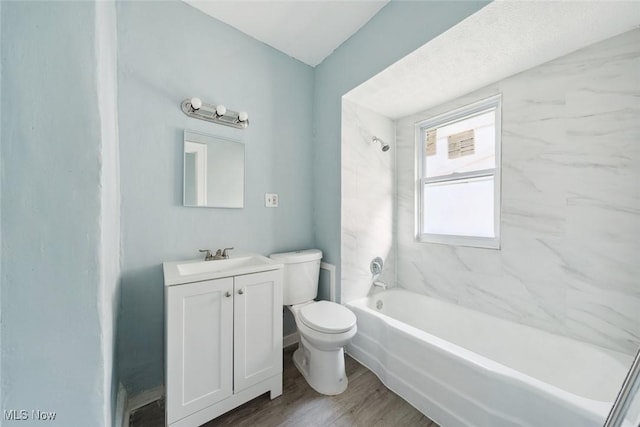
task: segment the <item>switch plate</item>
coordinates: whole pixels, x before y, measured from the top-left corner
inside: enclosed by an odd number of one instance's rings
[[[279,197],[277,193],[265,193],[265,207],[278,207],[279,203]]]

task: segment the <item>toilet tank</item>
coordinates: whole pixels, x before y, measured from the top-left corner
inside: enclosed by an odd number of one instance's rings
[[[273,254],[269,257],[284,265],[283,276],[283,305],[293,305],[313,300],[317,296],[320,264],[322,256],[322,251],[315,249]]]

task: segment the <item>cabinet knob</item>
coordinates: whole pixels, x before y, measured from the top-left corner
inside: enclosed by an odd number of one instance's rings
[[[241,288],[238,292],[239,296],[240,295],[244,294],[244,290],[242,289]]]
[[[227,291],[225,294],[225,297],[231,297],[232,293],[231,295],[231,292]]]

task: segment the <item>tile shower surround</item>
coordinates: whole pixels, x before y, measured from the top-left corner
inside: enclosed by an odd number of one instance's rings
[[[391,120],[345,99],[342,108],[342,192],[341,245],[342,261],[341,278],[343,285],[341,292],[342,303],[367,295],[373,279],[369,263],[376,257],[381,257],[384,262],[383,272],[378,279],[392,286],[395,280],[395,254],[393,250],[393,230],[392,225],[394,184],[393,167],[395,156],[393,145],[395,129]],[[383,152],[379,143],[372,143],[373,135],[392,145],[390,150]]]
[[[368,268],[359,245],[369,237],[362,230],[393,227],[393,244],[397,257],[395,273],[399,286],[500,317],[630,354],[636,351],[640,340],[640,30],[634,30],[578,51],[493,84],[443,105],[395,121],[396,141],[391,150],[395,155],[395,192],[376,194],[378,203],[393,205],[393,218],[389,224],[373,224],[368,216],[345,221],[345,203],[349,203],[354,179],[359,183],[357,195],[363,203],[370,201],[361,184],[371,177],[387,173],[386,165],[375,164],[366,156],[344,156],[349,150],[345,134],[364,133],[363,129],[343,130],[343,298],[347,301],[364,293],[363,277]],[[502,197],[501,250],[484,249],[414,242],[414,124],[419,121],[490,96],[502,92]],[[345,127],[371,126],[369,122],[344,120]]]

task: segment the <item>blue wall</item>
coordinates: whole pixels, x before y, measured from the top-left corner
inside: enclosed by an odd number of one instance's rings
[[[166,260],[199,258],[198,248],[234,247],[239,251],[253,251],[266,254],[278,251],[313,247],[311,152],[313,69],[257,41],[181,2],[118,2],[118,68],[122,204],[122,301],[119,326],[119,360],[121,377],[130,395],[163,384],[164,291],[161,263]],[[244,209],[182,208],[182,141],[184,128],[237,140],[246,144],[246,196]],[[204,102],[221,103],[231,109],[249,111],[251,125],[243,131],[189,118],[180,109],[181,100],[198,95]],[[264,192],[280,193],[280,207],[276,209],[264,207]]]
[[[341,98],[344,94],[486,5],[486,1],[422,1],[418,2],[392,1],[314,70],[314,128],[313,155],[314,162],[313,187],[313,216],[315,246],[323,250],[326,261],[336,264],[338,279],[340,274],[341,127]]]
[[[2,2],[2,108],[1,148],[2,168],[2,250],[1,286],[2,316],[2,409],[57,411],[56,421],[45,424],[61,426],[100,426],[108,422],[109,397],[104,394],[111,386],[104,381],[112,373],[105,369],[101,309],[110,310],[101,299],[100,223],[101,205],[101,124],[96,99],[97,92],[94,19],[94,3],[40,2]]]

